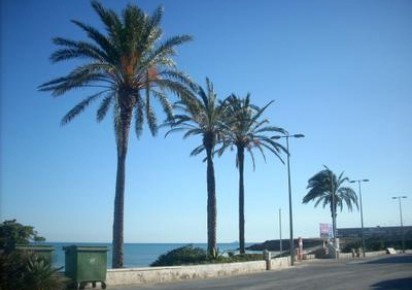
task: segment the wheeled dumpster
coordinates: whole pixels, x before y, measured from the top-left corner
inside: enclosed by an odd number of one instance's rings
[[[102,289],[106,288],[107,256],[108,247],[86,246],[82,246],[70,245],[72,246],[62,247],[65,252],[65,276],[71,279],[76,289],[80,289],[88,283],[92,283],[93,288],[95,288],[97,282],[100,282]]]

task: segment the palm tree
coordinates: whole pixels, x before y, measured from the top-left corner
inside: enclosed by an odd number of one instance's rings
[[[343,176],[344,172],[341,173],[338,178],[326,165],[325,169],[319,172],[309,179],[307,188],[310,190],[303,198],[303,203],[306,204],[312,201],[315,201],[315,207],[322,203],[323,207],[328,206],[330,207],[332,220],[333,234],[335,239],[336,227],[337,208],[338,206],[342,212],[344,203],[345,203],[349,211],[352,211],[354,204],[358,209],[358,199],[356,193],[352,188],[343,186],[345,182],[349,181],[349,178]]]
[[[207,162],[207,225],[208,247],[208,255],[215,258],[217,253],[216,236],[217,213],[216,202],[216,194],[215,179],[213,159],[213,155],[215,146],[222,137],[222,123],[224,120],[224,106],[218,103],[217,97],[213,89],[213,85],[207,77],[206,79],[206,91],[201,87],[197,87],[197,98],[182,100],[176,103],[174,107],[180,113],[175,115],[173,120],[166,123],[166,125],[170,125],[172,128],[167,134],[178,131],[186,131],[184,138],[191,136],[200,135],[202,138],[202,143],[191,152],[191,156],[195,156],[205,151],[206,155],[205,161]]]
[[[272,102],[270,102],[262,108],[260,108],[250,103],[250,93],[244,98],[240,98],[233,94],[223,102],[227,106],[226,115],[226,127],[224,131],[225,135],[224,144],[218,151],[221,155],[226,148],[236,147],[237,151],[236,159],[236,163],[239,173],[239,244],[241,254],[245,254],[245,229],[244,206],[244,154],[246,149],[250,154],[253,164],[253,168],[255,168],[255,161],[252,149],[257,148],[265,159],[264,149],[268,150],[277,156],[283,162],[280,156],[281,151],[286,152],[286,148],[272,139],[266,134],[276,132],[286,134],[285,130],[281,128],[267,125],[270,122],[266,119],[260,120],[263,113]]]
[[[129,134],[133,116],[137,138],[141,135],[145,119],[153,136],[157,131],[157,122],[152,106],[152,98],[158,99],[168,118],[172,118],[172,106],[169,102],[166,93],[172,93],[182,98],[190,96],[190,90],[186,88],[191,82],[188,77],[177,69],[172,58],[176,54],[175,47],[192,39],[189,35],[174,36],[159,44],[162,31],[159,25],[164,11],[161,7],[157,8],[151,16],[144,13],[141,9],[134,5],[128,5],[122,12],[122,16],[117,15],[114,11],[103,7],[98,1],[92,1],[91,5],[102,21],[105,29],[105,34],[95,28],[76,20],[71,21],[86,33],[90,41],[77,41],[59,37],[52,40],[59,47],[50,57],[53,63],[71,60],[83,62],[65,76],[54,79],[39,86],[40,91],[51,91],[53,96],[59,96],[75,89],[84,88],[90,88],[98,91],[85,98],[68,112],[61,121],[63,125],[68,123],[92,103],[100,99],[101,103],[97,111],[97,122],[102,121],[112,107],[114,114],[114,123],[117,151],[117,170],[114,207],[113,236],[113,257],[112,264],[113,268],[123,267],[123,235],[124,213],[125,168]]]

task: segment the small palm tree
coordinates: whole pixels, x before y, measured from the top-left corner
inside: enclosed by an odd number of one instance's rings
[[[335,238],[336,230],[336,226],[337,208],[338,206],[342,212],[344,203],[345,203],[349,211],[352,211],[354,204],[358,209],[358,199],[356,193],[352,188],[343,186],[344,183],[349,181],[349,177],[343,177],[344,171],[337,177],[329,168],[325,166],[325,169],[319,172],[309,179],[307,188],[310,190],[303,198],[303,203],[306,204],[312,201],[315,201],[315,207],[322,203],[323,207],[329,206],[331,211],[333,234]]]
[[[157,131],[157,123],[152,104],[152,98],[157,98],[168,118],[172,118],[172,106],[169,102],[166,93],[172,93],[182,98],[190,97],[190,91],[186,87],[192,83],[186,75],[177,70],[172,57],[176,54],[175,47],[192,39],[186,35],[172,37],[159,44],[162,31],[159,25],[163,14],[161,7],[157,8],[151,16],[145,14],[141,9],[134,5],[129,5],[124,9],[121,17],[111,10],[104,8],[98,1],[91,1],[92,6],[104,25],[105,33],[101,33],[96,28],[75,20],[71,21],[88,35],[89,41],[76,41],[59,37],[52,40],[59,47],[51,56],[52,63],[74,60],[82,63],[72,70],[68,75],[54,79],[41,85],[39,89],[43,91],[51,91],[54,96],[59,96],[76,89],[83,88],[90,88],[97,91],[80,102],[63,117],[62,124],[66,124],[79,115],[84,109],[97,100],[101,101],[97,113],[97,122],[102,121],[111,107],[114,112],[114,123],[117,151],[117,172],[115,192],[113,232],[113,257],[112,264],[113,268],[123,267],[123,242],[125,171],[125,164],[128,146],[129,134],[134,115],[137,138],[141,135],[145,119],[153,136]]]
[[[258,149],[266,161],[264,150],[265,148],[274,154],[283,162],[280,156],[281,151],[286,152],[286,149],[280,144],[276,142],[267,135],[275,132],[285,134],[285,130],[281,128],[273,126],[268,126],[269,121],[266,119],[260,120],[263,113],[272,102],[270,102],[262,108],[260,108],[250,103],[250,93],[244,98],[240,98],[233,94],[224,101],[224,105],[227,106],[226,112],[226,126],[224,131],[225,137],[223,145],[218,151],[220,155],[228,148],[235,146],[237,150],[236,163],[239,173],[239,244],[241,254],[245,254],[245,228],[244,205],[244,158],[245,150],[250,153],[253,164],[253,168],[255,168],[255,161],[252,149]]]
[[[173,120],[166,123],[166,125],[170,125],[172,128],[167,134],[178,131],[185,131],[184,138],[191,136],[200,135],[202,138],[202,144],[197,147],[190,153],[192,157],[206,151],[207,173],[207,225],[208,247],[208,255],[215,258],[217,254],[216,235],[217,214],[216,201],[216,192],[213,156],[215,146],[222,137],[222,123],[224,119],[224,111],[225,107],[218,103],[217,97],[213,89],[213,85],[207,77],[206,79],[206,91],[201,87],[196,88],[198,98],[182,100],[176,103],[174,107],[178,114],[175,115]]]

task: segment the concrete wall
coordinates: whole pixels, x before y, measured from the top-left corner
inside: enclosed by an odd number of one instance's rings
[[[201,279],[225,276],[231,276],[266,271],[269,265],[263,260],[261,261],[256,261],[239,263],[213,264],[189,266],[161,267],[136,268],[120,269],[109,269],[107,272],[107,277],[106,281],[108,285],[139,285],[169,282],[196,279]],[[290,267],[290,257],[270,259],[270,269],[275,270]],[[369,257],[385,255],[385,251],[367,252],[365,256]],[[339,259],[352,259],[352,253],[339,253]],[[307,255],[306,260],[314,259],[313,255]]]
[[[161,283],[194,279],[201,279],[224,276],[245,274],[249,273],[265,271],[267,267],[266,261],[257,261],[238,263],[215,264],[188,266],[164,267],[137,268],[121,269],[108,269],[106,281],[108,285],[137,285],[157,283]],[[289,258],[271,259],[271,270],[287,267],[289,266]]]
[[[366,252],[365,255],[367,257],[372,257],[386,255],[386,251],[376,251],[374,252]],[[359,257],[354,257],[352,253],[339,253],[339,259],[342,260],[351,259],[355,259]],[[359,258],[362,258],[362,253],[361,253]]]

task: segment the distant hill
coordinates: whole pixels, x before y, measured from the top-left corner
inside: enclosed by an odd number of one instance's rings
[[[264,242],[252,245],[246,248],[249,250],[258,251],[268,250],[271,251],[280,251],[280,240],[268,240]],[[309,248],[320,246],[323,244],[323,239],[319,238],[303,238],[303,247],[304,249]],[[282,239],[282,251],[286,251],[290,249],[290,240],[288,239]],[[294,247],[297,248],[299,247],[298,243],[300,239],[294,239]]]

